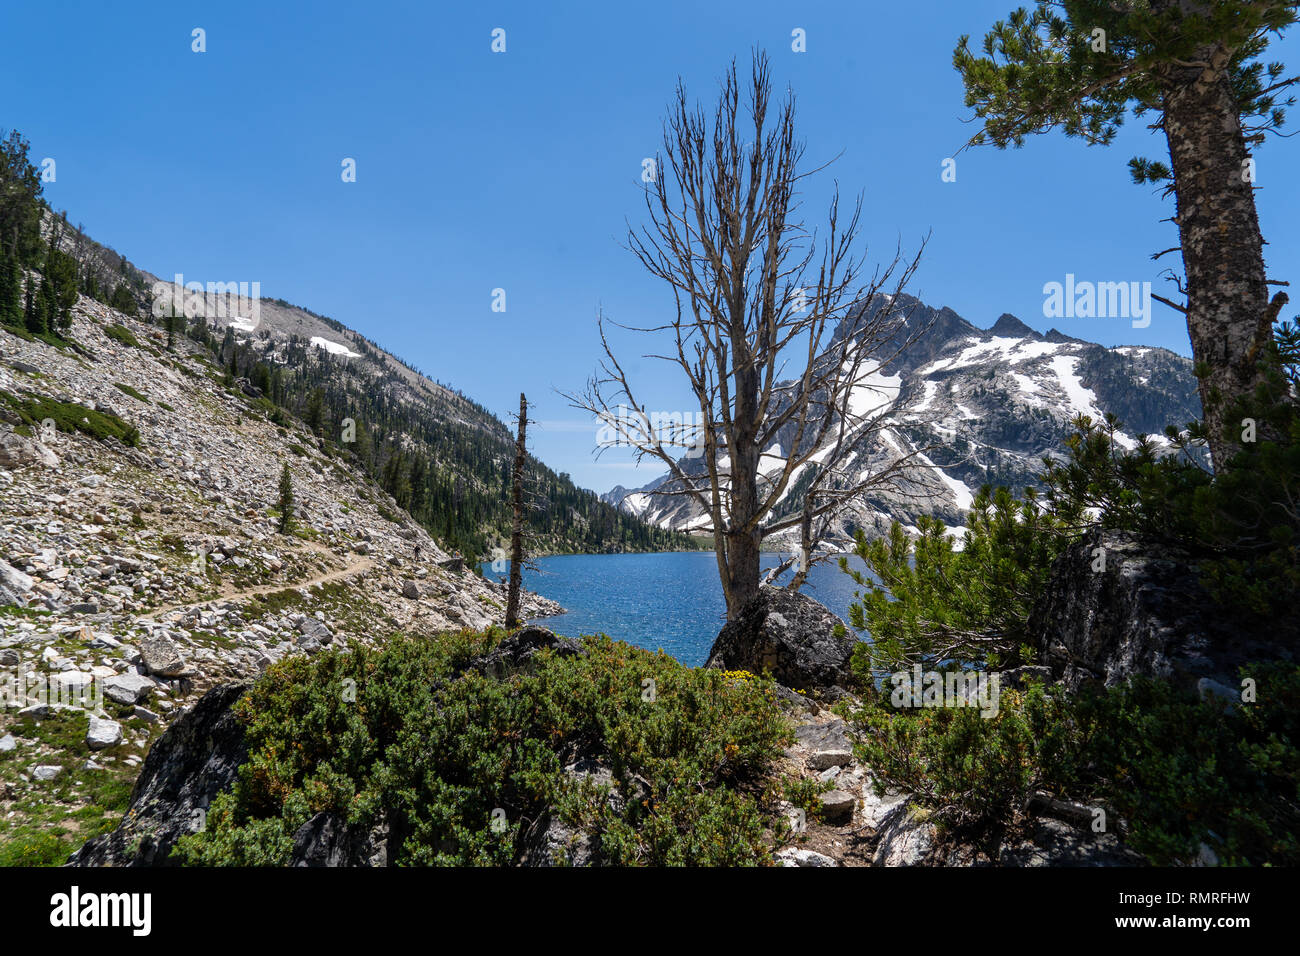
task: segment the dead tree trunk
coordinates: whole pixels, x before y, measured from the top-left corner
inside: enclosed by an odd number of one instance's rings
[[[513,510],[509,578],[505,626],[510,629],[520,626],[519,612],[523,554],[523,529],[524,513],[523,490],[523,473],[526,457],[526,439],[527,405],[525,394],[521,393],[512,485],[512,506]]]

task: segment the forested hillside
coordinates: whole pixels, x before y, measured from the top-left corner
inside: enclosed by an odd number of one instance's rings
[[[170,287],[68,224],[67,213],[56,214],[43,199],[39,174],[28,158],[28,144],[14,131],[0,145],[0,319],[13,332],[67,345],[71,309],[80,293],[166,330],[170,349],[181,334],[207,348],[226,385],[256,399],[258,408],[280,426],[302,420],[324,454],[355,461],[445,548],[473,559],[494,557],[510,523],[507,503],[513,442],[509,429],[488,410],[458,392],[433,381],[337,321],[275,298],[259,302],[257,322],[243,321],[233,297],[220,297],[218,315],[185,313],[154,303],[157,290]],[[532,553],[644,550],[691,547],[688,536],[655,528],[605,502],[530,455],[525,478],[531,505],[526,515]]]

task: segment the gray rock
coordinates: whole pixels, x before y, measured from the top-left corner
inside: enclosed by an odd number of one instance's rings
[[[807,752],[805,760],[810,769],[821,771],[833,766],[845,766],[851,763],[853,759],[851,745],[847,733],[847,726],[843,720],[837,719],[823,724],[810,723],[798,726],[795,731],[797,744]]]
[[[329,627],[322,622],[310,617],[305,617],[297,624],[300,633],[296,641],[302,649],[309,653],[313,653],[334,640],[334,636]]]
[[[1052,683],[1052,673],[1051,668],[1044,665],[1025,665],[1018,667],[1001,671],[999,677],[1001,689],[1024,689],[1031,683]]]
[[[144,637],[140,642],[139,648],[142,660],[149,673],[170,678],[186,676],[192,673],[175,645],[168,639],[160,635]]]
[[[53,675],[50,679],[51,690],[55,692],[60,703],[67,703],[82,697],[91,686],[95,678],[91,673],[74,670],[70,670]]]
[[[830,823],[842,823],[851,820],[855,809],[857,800],[853,793],[842,790],[834,789],[818,796],[823,819]]]
[[[916,866],[925,863],[936,842],[938,834],[937,828],[923,811],[906,800],[889,812],[879,828],[879,839],[873,859],[874,866]]]
[[[817,602],[797,592],[767,586],[736,620],[725,624],[713,645],[705,666],[733,670],[745,670],[758,674],[769,670],[776,681],[791,688],[822,692],[831,698],[839,697],[852,682],[849,662],[857,641],[839,618]]]
[[[1028,631],[1041,635],[1041,660],[1071,691],[1090,681],[1112,686],[1139,675],[1168,679],[1190,690],[1204,677],[1227,688],[1237,685],[1236,669],[1252,660],[1290,659],[1300,624],[1297,614],[1270,622],[1268,627],[1252,631],[1242,620],[1225,614],[1203,590],[1194,558],[1165,544],[1122,532],[1095,530],[1080,541],[1067,547],[1052,566],[1047,585],[1031,616]],[[1105,550],[1105,570],[1092,571],[1099,547]]]
[[[126,673],[105,679],[104,695],[115,703],[133,705],[144,699],[156,685],[146,677],[135,673]]]
[[[421,597],[420,587],[416,581],[408,580],[403,583],[402,590],[403,595],[408,599],[417,600]]]
[[[595,842],[593,836],[570,825],[551,813],[546,813],[539,818],[524,836],[520,864],[529,867],[588,866],[595,861]]]
[[[61,776],[63,772],[63,767],[56,765],[36,765],[31,772],[32,776],[35,780],[42,781],[52,781]]]
[[[14,750],[18,744],[15,739],[11,734],[7,734],[3,737],[0,737],[0,752],[9,752]]]
[[[1201,699],[1207,699],[1211,697],[1215,697],[1231,703],[1238,704],[1242,702],[1241,691],[1218,681],[1208,678],[1200,678],[1197,683],[1197,692]]]
[[[90,716],[89,725],[85,738],[86,745],[93,750],[98,750],[117,745],[122,741],[122,729],[119,722]]]
[[[837,862],[831,857],[807,849],[785,848],[775,853],[775,857],[783,867],[833,867],[838,866]]]
[[[319,812],[295,831],[290,865],[297,867],[385,866],[389,863],[388,827],[382,824],[371,828],[348,826],[343,817],[337,813]]]
[[[225,684],[208,691],[192,708],[172,723],[150,749],[134,787],[128,811],[116,830],[88,841],[69,861],[74,865],[165,865],[178,838],[194,830],[194,822],[217,794],[234,784],[238,768],[247,758],[247,746],[242,725],[230,709],[246,692],[248,684]]]
[[[1097,866],[1138,866],[1145,862],[1141,856],[1121,845],[1112,833],[1096,834],[1085,828],[1076,827],[1058,819],[1042,818],[1035,820],[1028,838],[1006,843],[999,850],[999,865],[1028,867],[1051,866],[1092,867]]]
[[[4,561],[0,559],[0,584],[15,594],[24,595],[31,590],[34,584],[33,578]]]
[[[880,795],[876,794],[872,780],[868,778],[864,783],[862,789],[862,820],[868,827],[878,830],[902,804],[907,802],[908,794],[887,789]]]
[[[474,662],[471,666],[488,676],[499,677],[531,670],[535,665],[535,657],[547,649],[558,656],[568,656],[584,654],[585,650],[579,641],[558,636],[547,628],[531,625],[524,627],[503,639],[493,651]]]
[[[0,434],[0,468],[11,469],[29,466],[48,467],[58,467],[59,458],[46,446],[40,442],[10,430]]]

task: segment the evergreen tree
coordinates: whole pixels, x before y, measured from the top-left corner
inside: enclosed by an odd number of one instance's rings
[[[1151,128],[1164,132],[1170,163],[1133,158],[1129,166],[1135,182],[1163,183],[1174,196],[1185,276],[1186,305],[1155,297],[1186,315],[1200,385],[1205,427],[1216,467],[1223,467],[1239,443],[1239,427],[1232,426],[1229,411],[1269,382],[1271,330],[1287,297],[1280,292],[1270,303],[1254,194],[1254,161],[1249,149],[1281,124],[1294,98],[1278,100],[1278,93],[1300,80],[1300,76],[1283,79],[1284,65],[1260,61],[1269,44],[1300,17],[1294,0],[1037,0],[1033,10],[1018,9],[986,35],[981,57],[970,52],[968,35],[961,37],[953,59],[966,87],[966,102],[985,125],[971,142],[1020,147],[1026,137],[1058,128],[1091,144],[1109,145],[1127,115],[1155,114]]]
[[[0,241],[0,324],[20,325],[23,319],[21,271],[17,259],[16,252],[9,246]]]
[[[280,534],[288,535],[292,530],[294,522],[293,516],[294,498],[291,473],[287,462],[283,464],[279,485],[279,500],[278,505],[280,513],[278,530]]]
[[[50,304],[52,297],[48,282],[43,277],[34,297],[30,293],[30,283],[27,305],[25,312],[25,324],[28,331],[37,335],[46,334],[49,330],[49,320]]]
[[[314,435],[320,436],[324,423],[324,394],[322,389],[316,388],[310,394],[304,416],[309,428]]]
[[[40,221],[45,207],[41,197],[43,188],[38,171],[28,158],[29,143],[15,130],[5,135],[0,129],[0,243],[7,244],[17,257],[20,266],[34,265],[39,261],[40,245]]]
[[[512,521],[510,561],[505,619],[505,628],[516,628],[522,623],[519,614],[522,567],[524,560],[524,506],[523,475],[527,460],[526,449],[527,404],[525,395],[521,392],[519,411],[511,497]]]
[[[417,516],[423,512],[426,489],[427,467],[424,459],[420,454],[415,454],[411,457],[407,480],[407,484],[409,497],[408,510],[413,516]]]
[[[129,316],[137,317],[137,303],[128,286],[124,283],[119,283],[115,288],[109,303],[112,308]]]
[[[51,330],[63,331],[71,327],[71,310],[78,298],[78,266],[75,258],[56,247],[58,240],[57,234],[53,239],[47,254],[45,268],[45,277],[49,283],[50,295],[47,321]]]

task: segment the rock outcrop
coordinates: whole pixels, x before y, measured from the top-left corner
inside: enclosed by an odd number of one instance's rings
[[[492,651],[473,662],[471,666],[485,675],[500,678],[512,674],[529,671],[535,666],[537,656],[544,650],[551,650],[558,656],[570,656],[585,653],[580,641],[569,638],[561,637],[544,627],[529,625],[503,639]]]
[[[333,812],[319,812],[296,831],[290,865],[296,867],[385,866],[389,864],[390,828],[385,824],[368,827],[349,826],[340,814]]]
[[[47,447],[39,441],[19,434],[9,425],[0,426],[0,457],[0,468],[9,469],[31,466],[50,468],[57,467],[59,463],[57,456]]]
[[[1160,677],[1187,686],[1237,686],[1236,669],[1245,662],[1290,655],[1279,634],[1268,636],[1249,632],[1217,606],[1199,585],[1199,572],[1193,556],[1127,533],[1095,530],[1081,541],[1069,546],[1054,564],[1047,588],[1031,615],[1030,632],[1040,635],[1041,660],[1068,689],[1073,690],[1092,680],[1111,686],[1137,675]]]
[[[247,691],[248,683],[222,685],[205,694],[192,710],[175,720],[149,751],[132,794],[130,809],[117,829],[87,842],[70,860],[73,865],[148,866],[167,865],[170,853],[181,837],[200,828],[212,799],[234,782],[238,767],[245,761],[248,753],[243,731],[230,708]]]
[[[820,604],[800,593],[769,586],[744,610],[738,620],[727,623],[716,638],[705,666],[733,670],[745,670],[758,674],[768,670],[777,682],[792,689],[821,693],[831,698],[840,697],[853,680],[849,664],[857,640],[839,618]]]

